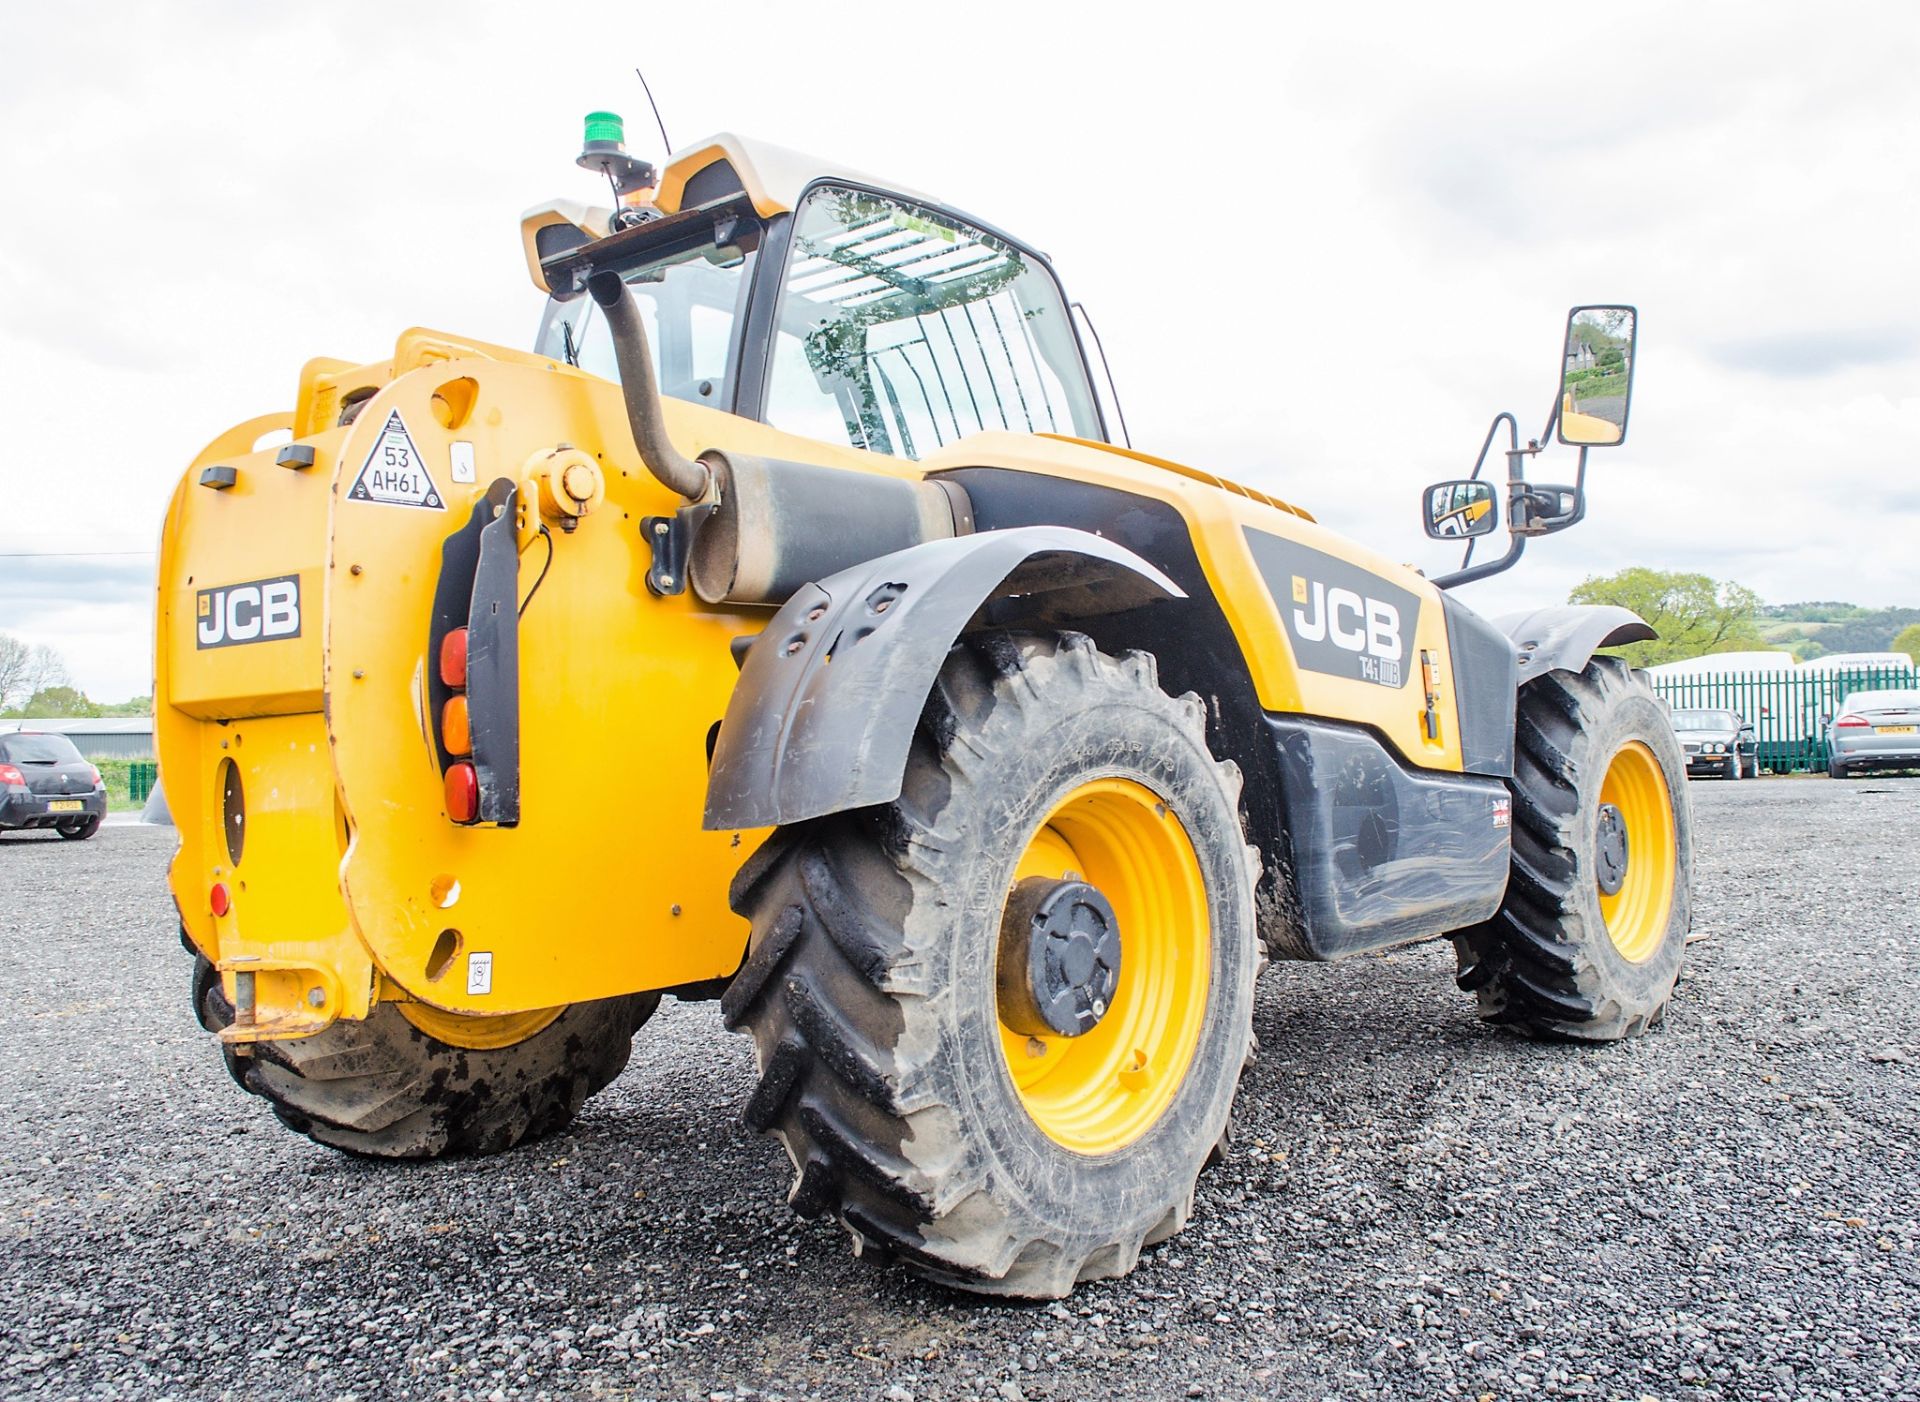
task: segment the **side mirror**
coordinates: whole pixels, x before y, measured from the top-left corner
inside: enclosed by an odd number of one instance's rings
[[[1625,440],[1636,346],[1637,309],[1629,306],[1582,306],[1570,310],[1564,349],[1557,436],[1561,443],[1586,447],[1617,445]]]
[[[1452,480],[1431,485],[1423,493],[1425,530],[1427,535],[1436,539],[1464,539],[1489,534],[1498,527],[1498,508],[1493,486],[1490,482],[1475,480]]]

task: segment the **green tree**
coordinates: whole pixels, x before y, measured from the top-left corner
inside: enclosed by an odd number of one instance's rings
[[[1906,625],[1894,638],[1891,650],[1904,653],[1914,660],[1917,666],[1920,666],[1920,622]]]
[[[42,688],[64,684],[69,680],[62,660],[54,650],[46,646],[33,647],[8,634],[0,633],[0,707],[22,703]]]
[[[92,717],[98,715],[98,708],[79,690],[69,685],[45,686],[36,691],[23,706],[15,709],[14,715],[24,718],[57,718]]]
[[[154,710],[153,698],[149,696],[140,696],[118,703],[94,703],[94,714],[104,717],[117,717],[122,716],[135,717],[152,715]]]
[[[1590,577],[1571,591],[1570,602],[1577,604],[1613,604],[1628,608],[1647,621],[1660,635],[1656,640],[1630,644],[1615,650],[1635,666],[1644,667],[1718,652],[1768,650],[1753,620],[1762,603],[1755,592],[1732,581],[1717,581],[1703,574],[1632,567],[1607,576]]]

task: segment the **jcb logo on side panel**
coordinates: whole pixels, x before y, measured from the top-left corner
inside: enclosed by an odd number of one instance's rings
[[[293,638],[301,633],[300,588],[297,574],[235,584],[197,591],[196,645],[202,649]]]
[[[1409,590],[1358,565],[1285,538],[1249,527],[1245,532],[1253,557],[1282,616],[1297,663],[1307,670],[1398,689],[1408,681],[1407,658],[1419,624],[1420,598]]]

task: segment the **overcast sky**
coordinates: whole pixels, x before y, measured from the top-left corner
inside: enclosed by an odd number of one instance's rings
[[[1434,571],[1454,558],[1419,533],[1418,488],[1467,471],[1493,412],[1511,408],[1536,433],[1553,398],[1561,323],[1570,302],[1634,301],[1642,315],[1630,441],[1592,456],[1590,518],[1463,597],[1489,613],[1561,598],[1582,576],[1640,563],[1740,580],[1774,602],[1836,597],[1874,605],[1920,602],[1920,6],[1880,4],[1341,5],[710,6],[389,4],[11,6],[0,57],[0,420],[0,631],[56,646],[92,697],[114,701],[150,688],[151,553],[169,492],[190,457],[230,423],[290,405],[300,364],[315,354],[377,361],[412,324],[528,346],[541,306],[520,261],[517,213],[546,198],[600,193],[572,162],[587,109],[621,110],[637,153],[660,155],[631,66],[645,67],[676,145],[728,128],[825,155],[944,197],[1042,247],[1097,318],[1138,447],[1238,478],[1304,505],[1327,523]],[[1540,481],[1570,476],[1570,449],[1535,464]]]

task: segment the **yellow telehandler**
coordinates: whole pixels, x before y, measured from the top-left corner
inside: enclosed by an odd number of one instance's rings
[[[1664,1011],[1689,929],[1690,822],[1682,757],[1658,699],[1605,647],[1652,635],[1624,609],[1547,608],[1494,625],[1449,592],[1584,516],[1586,449],[1624,437],[1637,320],[1631,307],[1576,308],[1549,428],[1578,393],[1580,476],[1572,486],[1535,486],[1513,416],[1497,417],[1472,475],[1424,494],[1428,533],[1474,546],[1506,516],[1506,553],[1433,580],[1321,527],[1298,505],[1126,446],[1110,387],[1050,264],[1023,242],[934,199],[771,146],[720,134],[653,166],[626,153],[617,117],[597,113],[580,160],[611,185],[610,209],[555,202],[522,219],[528,271],[549,300],[531,352],[416,328],[380,363],[307,362],[291,408],[228,429],[188,467],[165,519],[157,599],[157,731],[165,787],[181,836],[169,879],[195,969],[194,1006],[237,1080],[293,1129],[351,1154],[397,1159],[494,1152],[560,1128],[618,1073],[659,998],[717,999],[726,1025],[752,1036],[759,1075],[742,1117],[786,1146],[796,1211],[838,1218],[857,1248],[965,1290],[1044,1298],[1119,1273],[1187,1222],[1202,1165],[1223,1149],[1265,959],[1333,959],[1444,934],[1484,1018],[1539,1036],[1602,1041],[1642,1031]],[[1504,425],[1507,480],[1481,473]]]

